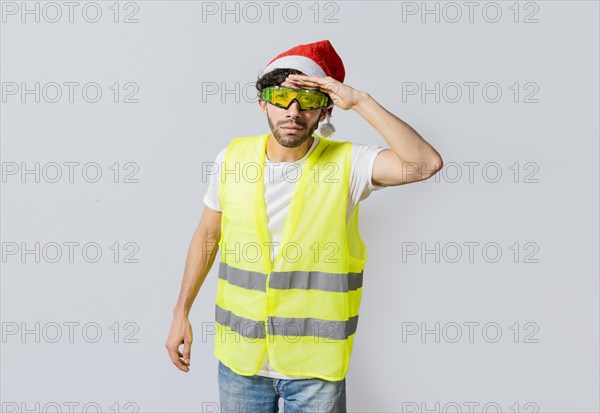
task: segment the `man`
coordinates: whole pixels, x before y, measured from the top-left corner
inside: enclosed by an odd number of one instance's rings
[[[221,249],[215,318],[215,355],[219,360],[218,373],[221,411],[277,412],[280,397],[286,412],[346,412],[345,378],[357,326],[366,250],[358,231],[358,203],[379,188],[415,182],[431,177],[442,168],[442,160],[438,152],[407,124],[381,106],[368,94],[344,84],[345,69],[339,56],[327,40],[294,47],[270,61],[257,83],[260,109],[267,118],[271,132],[256,136],[236,138],[217,155],[218,173],[212,176],[204,201],[207,205],[190,245],[180,294],[166,346],[172,361],[182,371],[189,371],[192,331],[188,315],[194,299],[214,261],[217,250]],[[334,105],[344,110],[352,109],[365,119],[389,144],[389,148],[324,139],[335,130],[328,120]],[[320,136],[313,132],[325,119]]]

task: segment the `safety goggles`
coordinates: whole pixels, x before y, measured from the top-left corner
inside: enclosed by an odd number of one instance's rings
[[[259,96],[259,98],[281,108],[287,109],[295,99],[297,101],[301,111],[320,108],[329,107],[332,103],[328,95],[316,90],[300,89],[296,89],[280,86],[274,86],[263,89]]]

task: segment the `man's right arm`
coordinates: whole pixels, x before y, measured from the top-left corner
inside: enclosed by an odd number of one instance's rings
[[[214,262],[218,248],[218,243],[221,237],[221,219],[222,213],[205,207],[200,221],[189,246],[179,298],[173,310],[173,320],[166,345],[170,357],[175,366],[185,372],[189,371],[191,348],[193,338],[191,325],[188,318],[189,313],[195,298]],[[183,353],[179,350],[180,344],[184,345]]]

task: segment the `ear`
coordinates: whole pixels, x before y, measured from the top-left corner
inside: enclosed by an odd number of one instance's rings
[[[267,111],[266,106],[267,108],[267,102],[259,99],[258,102],[259,106],[260,106],[262,111],[264,115],[267,115]]]
[[[319,123],[325,120],[328,113],[331,113],[331,108],[328,108],[324,110],[322,108],[321,113],[319,119]]]

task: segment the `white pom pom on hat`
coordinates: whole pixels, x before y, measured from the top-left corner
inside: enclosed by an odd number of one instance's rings
[[[286,68],[298,70],[309,76],[324,77],[328,76],[343,83],[345,76],[345,69],[342,60],[328,40],[322,40],[314,43],[298,45],[280,54],[271,60],[262,71],[261,76],[275,69],[282,69]],[[324,138],[331,136],[336,130],[330,122],[331,112],[331,107],[327,113],[327,120],[319,129]]]

